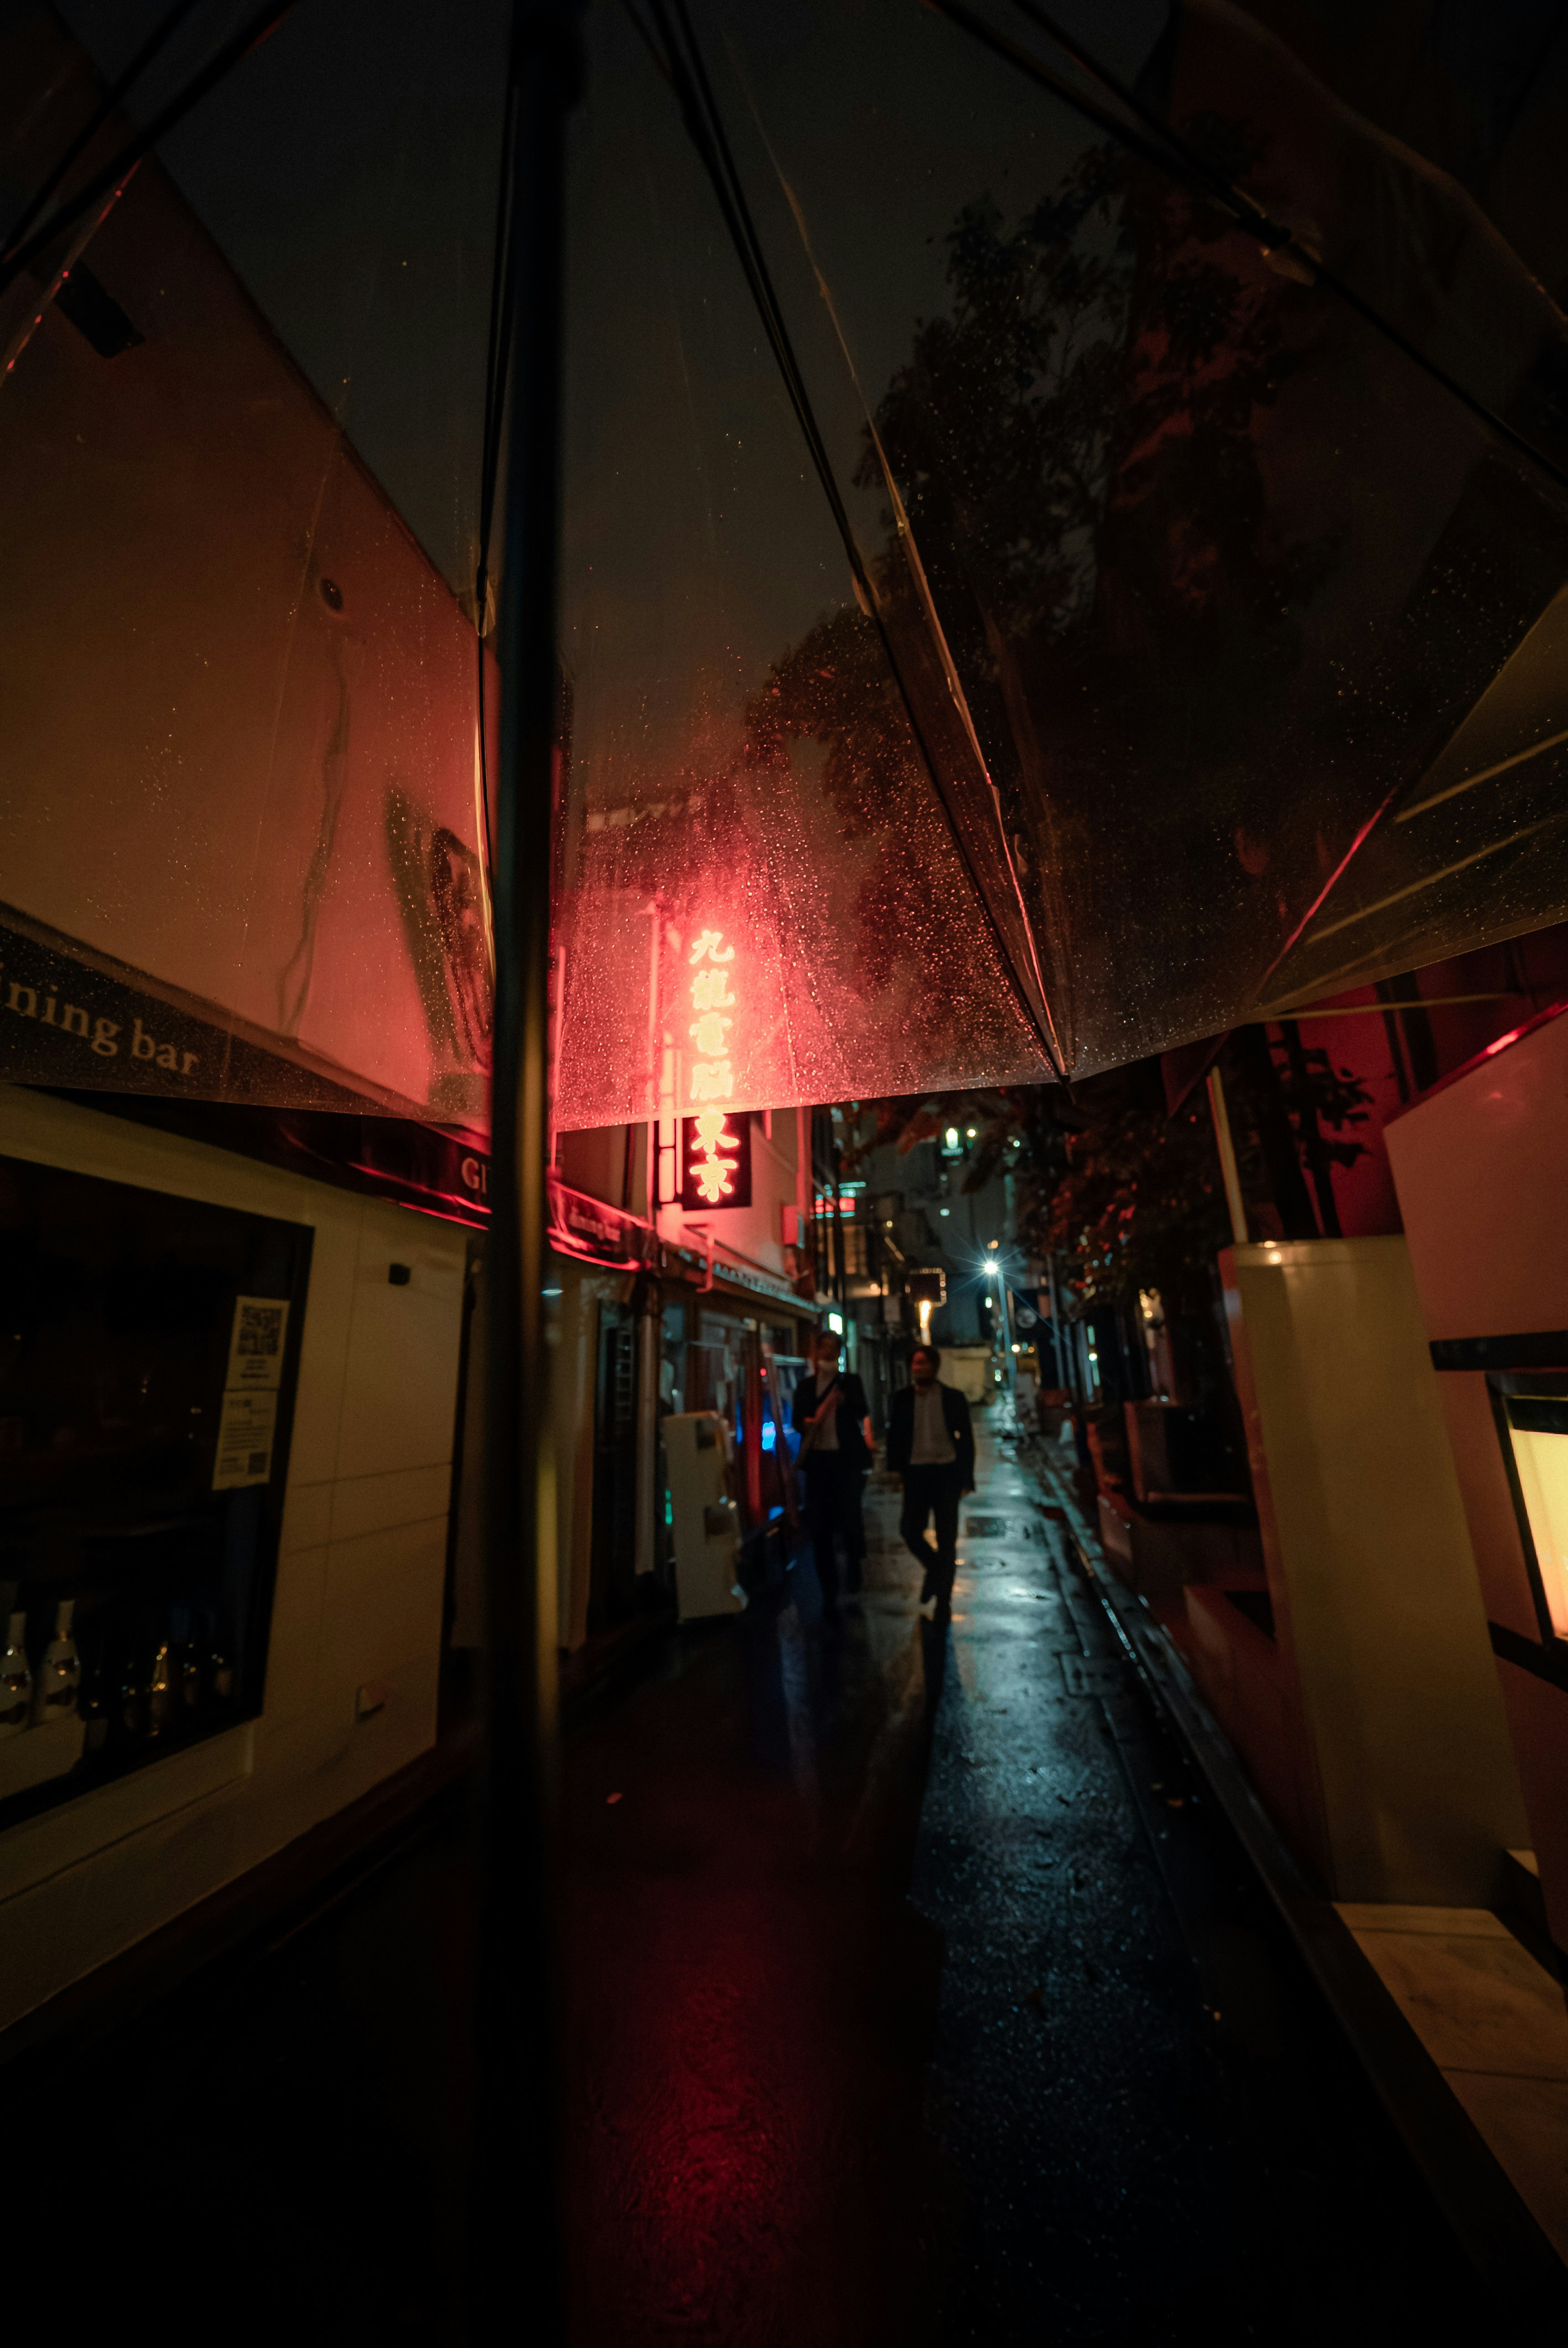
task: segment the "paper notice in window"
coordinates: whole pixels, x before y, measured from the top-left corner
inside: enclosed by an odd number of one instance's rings
[[[241,1296],[236,1301],[225,1386],[227,1395],[238,1391],[277,1393],[281,1384],[289,1301]]]
[[[223,1397],[212,1488],[220,1490],[265,1483],[270,1477],[279,1396],[274,1392],[230,1391]]]

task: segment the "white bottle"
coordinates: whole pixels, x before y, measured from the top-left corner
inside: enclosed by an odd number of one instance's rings
[[[43,1725],[75,1715],[82,1668],[72,1631],[75,1601],[67,1599],[57,1605],[54,1635],[44,1653],[34,1684],[32,1713],[34,1725]]]
[[[18,1733],[29,1726],[32,1689],[32,1677],[25,1651],[26,1612],[11,1613],[5,1652],[0,1657],[0,1740]]]

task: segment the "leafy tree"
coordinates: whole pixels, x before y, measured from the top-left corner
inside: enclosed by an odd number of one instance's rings
[[[1167,1109],[1160,1061],[1156,1056],[1087,1080],[1068,1097],[1058,1086],[1036,1086],[863,1104],[870,1122],[854,1159],[889,1141],[906,1150],[952,1125],[977,1132],[961,1189],[979,1191],[1005,1161],[1018,1181],[1020,1240],[1030,1254],[1053,1260],[1063,1301],[1134,1305],[1141,1289],[1190,1297],[1209,1288],[1215,1256],[1232,1234],[1206,1093],[1201,1086],[1172,1114]],[[1354,1129],[1365,1123],[1370,1095],[1358,1078],[1317,1050],[1300,1055],[1305,1075],[1291,1066],[1286,1044],[1254,1030],[1229,1039],[1220,1059],[1244,1195],[1257,1226],[1296,1237],[1317,1235],[1319,1224],[1281,1209],[1279,1159],[1268,1129],[1273,1122],[1291,1156],[1297,1185],[1316,1133],[1331,1163],[1348,1168],[1366,1152]]]
[[[1214,948],[1216,923],[1235,920],[1238,889],[1258,934],[1225,936],[1225,949],[1257,961],[1277,913],[1256,885],[1282,807],[1271,765],[1256,757],[1258,712],[1299,659],[1299,614],[1333,564],[1331,544],[1286,536],[1272,520],[1259,455],[1259,420],[1302,357],[1299,299],[1220,215],[1117,150],[1085,152],[1059,188],[1010,224],[989,195],[964,208],[948,237],[948,311],[916,326],[910,356],[880,401],[856,478],[864,489],[896,483],[990,774],[996,783],[1058,1016],[1070,1036],[1109,993],[1135,1018]],[[892,967],[902,938],[948,916],[951,873],[910,871],[910,843],[929,792],[871,623],[854,607],[827,617],[778,662],[751,710],[752,755],[774,763],[797,740],[825,748],[825,784],[848,837],[876,841],[860,899],[867,977]],[[969,763],[933,652],[925,606],[888,497],[884,547],[872,564],[877,596],[928,737],[951,773]],[[1134,876],[1153,859],[1186,869],[1192,893],[1151,889],[1143,903]]]

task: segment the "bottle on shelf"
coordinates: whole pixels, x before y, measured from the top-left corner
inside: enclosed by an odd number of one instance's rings
[[[80,1660],[73,1634],[74,1600],[64,1600],[57,1604],[54,1634],[43,1655],[33,1684],[32,1715],[34,1725],[44,1725],[70,1716],[77,1709],[81,1673]]]
[[[190,1618],[187,1610],[179,1610],[171,1616],[172,1660],[176,1696],[176,1712],[179,1721],[188,1724],[195,1721],[202,1707],[204,1674],[200,1643],[191,1633]]]
[[[0,1655],[0,1738],[8,1737],[28,1728],[34,1686],[26,1652],[26,1611],[11,1612],[4,1653]]]
[[[175,1725],[178,1698],[175,1670],[169,1639],[161,1638],[155,1650],[146,1688],[146,1733],[149,1740],[166,1735]]]
[[[220,1711],[231,1706],[235,1699],[238,1685],[237,1673],[231,1651],[220,1634],[215,1638],[207,1659],[206,1679],[209,1699],[213,1709]]]
[[[84,1725],[83,1757],[89,1765],[100,1757],[108,1740],[111,1725],[111,1680],[101,1647],[84,1674],[77,1705]]]
[[[146,1735],[148,1694],[145,1675],[140,1668],[134,1642],[127,1646],[122,1663],[116,1677],[114,1708],[111,1725],[114,1741],[122,1745],[138,1743]]]

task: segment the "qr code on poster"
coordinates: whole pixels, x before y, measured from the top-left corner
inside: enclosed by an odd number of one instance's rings
[[[240,1309],[240,1324],[236,1350],[241,1356],[276,1357],[281,1349],[284,1305],[241,1303]]]

